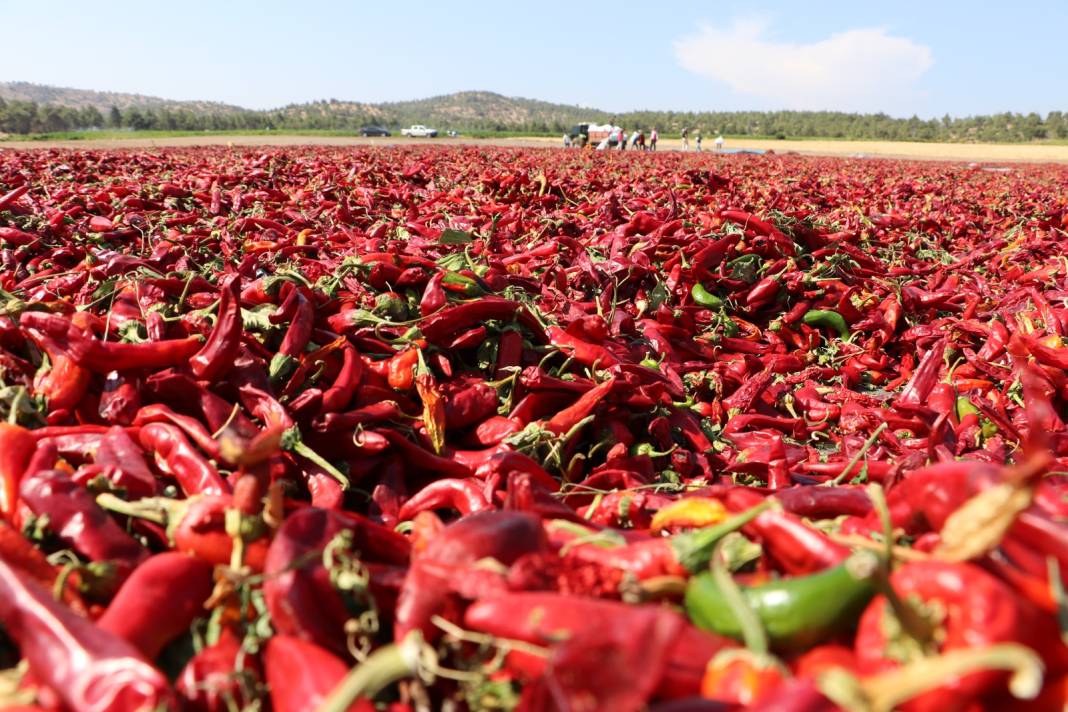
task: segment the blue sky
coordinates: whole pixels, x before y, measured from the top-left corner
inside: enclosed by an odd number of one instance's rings
[[[466,2],[462,0],[282,1],[85,2],[0,0],[0,16],[6,25],[0,59],[0,80],[22,80],[80,88],[138,92],[178,99],[211,99],[260,109],[328,97],[367,101],[404,100],[471,88],[619,111],[632,109],[723,110],[748,109],[842,109],[927,117],[1013,111],[1068,110],[1068,53],[1063,52],[1068,3],[1021,0],[1009,5],[951,0],[876,2],[693,1],[651,0],[640,2]]]

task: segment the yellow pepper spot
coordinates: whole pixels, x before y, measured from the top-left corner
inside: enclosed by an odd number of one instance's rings
[[[651,523],[651,528],[654,533],[658,533],[670,527],[689,527],[698,528],[713,525],[723,521],[727,518],[727,510],[719,500],[701,497],[689,497],[675,502],[660,509],[654,516]]]

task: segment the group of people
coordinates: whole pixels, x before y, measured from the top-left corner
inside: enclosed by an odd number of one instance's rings
[[[680,133],[684,151],[690,150],[689,133],[689,128],[683,128]],[[702,137],[699,129],[695,129],[693,134],[696,152],[702,151]],[[723,149],[725,141],[722,135],[718,135],[714,141],[715,150],[719,151]]]
[[[603,150],[614,147],[619,150],[625,150],[629,144],[632,150],[656,150],[659,137],[657,129],[653,128],[648,135],[641,129],[635,129],[628,138],[626,132],[623,128],[617,127],[604,137],[596,147],[597,150]],[[581,134],[573,140],[571,135],[565,133],[563,137],[563,144],[565,148],[570,148],[575,145],[579,147],[585,147],[587,139],[586,135]]]
[[[645,150],[656,151],[659,138],[657,128],[653,127],[647,136],[643,129],[635,129],[628,138],[625,129],[617,127],[604,137],[596,147],[597,150],[606,150],[614,147],[618,150],[625,150],[629,145],[632,150]],[[581,148],[586,146],[587,136],[581,134],[575,140],[570,135],[565,133],[563,137],[564,148],[570,148],[576,145]],[[688,128],[683,128],[680,133],[683,151],[690,151],[690,132]],[[696,152],[702,151],[702,137],[699,129],[695,129],[692,135]],[[724,143],[724,138],[720,135],[714,141],[716,151],[722,150]]]

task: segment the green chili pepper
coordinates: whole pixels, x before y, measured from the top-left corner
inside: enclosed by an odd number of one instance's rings
[[[801,650],[820,643],[855,624],[859,615],[875,592],[873,577],[879,562],[871,552],[860,552],[839,565],[810,576],[785,579],[753,587],[742,587],[743,594],[767,631],[772,647],[778,650]],[[685,594],[685,607],[691,619],[698,627],[741,640],[742,629],[723,592],[710,572],[705,572],[691,579]]]
[[[804,314],[803,319],[804,323],[811,326],[820,326],[834,329],[842,339],[848,339],[850,335],[850,330],[843,317],[836,312],[828,310],[810,310]]]
[[[444,275],[442,282],[444,288],[448,291],[461,294],[468,297],[480,296],[485,293],[476,280],[457,272],[448,271]]]
[[[753,253],[749,253],[729,261],[725,266],[731,270],[731,277],[751,284],[757,280],[760,271],[763,264],[762,259],[757,255]]]
[[[955,404],[956,414],[958,419],[962,419],[966,416],[972,414],[980,415],[980,411],[975,406],[967,396],[958,396]]]
[[[694,301],[699,305],[711,308],[717,309],[723,306],[723,300],[719,297],[709,292],[700,282],[694,284],[691,290],[691,295]]]

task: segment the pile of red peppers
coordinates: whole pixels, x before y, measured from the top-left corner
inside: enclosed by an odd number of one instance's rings
[[[1068,426],[1068,169],[748,155],[595,154],[544,149],[369,147],[0,152],[0,707],[23,710],[527,711],[878,710],[1060,710],[1068,699]]]

